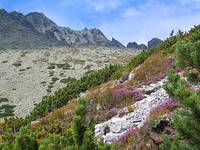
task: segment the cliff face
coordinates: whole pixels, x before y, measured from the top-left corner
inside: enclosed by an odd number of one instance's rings
[[[117,41],[113,41],[108,40],[102,32],[98,29],[88,29],[86,28],[82,30],[73,30],[69,28],[64,27],[60,27],[55,23],[44,15],[44,14],[36,12],[30,13],[26,15],[17,12],[13,12],[9,13],[1,8],[0,13],[0,49],[25,49],[30,48],[28,49],[46,48],[52,46],[69,46],[90,45],[94,45],[114,47],[123,47],[123,45]]]

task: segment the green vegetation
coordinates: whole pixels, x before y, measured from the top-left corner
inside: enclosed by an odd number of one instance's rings
[[[31,69],[33,67],[26,67],[27,70]]]
[[[46,81],[43,81],[39,84],[46,84]]]
[[[64,136],[56,135],[52,134],[54,135],[51,135],[42,141],[38,149],[39,150],[62,150],[66,148],[67,146],[67,141],[65,137]]]
[[[0,97],[0,103],[3,102],[8,102],[8,98]]]
[[[200,91],[193,91],[189,89],[186,81],[180,78],[180,76],[176,74],[171,69],[168,73],[168,78],[169,82],[166,85],[166,89],[170,95],[181,102],[182,108],[177,110],[173,119],[172,123],[175,130],[175,136],[171,140],[167,135],[163,135],[163,140],[164,142],[160,145],[160,149],[165,150],[173,150],[177,149],[190,150],[195,150],[200,149],[200,144],[199,146],[200,140],[200,122],[199,118],[200,114]],[[188,80],[194,83],[199,83],[198,75],[199,77],[200,63],[200,31],[199,27],[194,27],[196,28],[190,31],[194,33],[190,35],[189,40],[181,41],[176,44],[175,57],[175,64],[179,67],[183,69],[188,69],[193,68],[188,75]]]
[[[60,79],[56,77],[53,77],[52,79],[52,83],[53,81],[54,83]]]
[[[70,148],[79,150],[78,149],[82,150],[91,149],[95,149],[94,133],[95,121],[92,119],[89,124],[86,122],[86,118],[87,112],[86,103],[84,100],[80,99],[77,105],[75,116],[74,115],[73,122],[71,128],[67,130],[67,135],[68,139],[67,142]]]
[[[0,98],[0,118],[8,117],[13,116],[14,116],[14,110],[13,110],[15,106],[10,105],[6,104],[4,104],[2,105],[1,103],[6,103],[10,101],[6,98],[2,97]]]
[[[22,65],[22,61],[18,60],[16,62],[11,65],[15,65],[13,66],[18,67]]]
[[[26,117],[26,121],[30,122],[31,121],[37,119],[37,118],[42,116],[49,112],[53,111],[54,109],[59,108],[65,105],[68,101],[69,100],[78,96],[79,94],[80,93],[88,89],[99,85],[109,80],[111,75],[119,68],[117,65],[111,65],[109,66],[108,66],[103,69],[96,71],[90,72],[92,73],[87,74],[80,79],[73,82],[70,82],[70,84],[66,84],[66,87],[55,92],[55,94],[53,95],[48,96],[45,100],[44,98],[41,103],[37,104],[33,111],[31,112],[29,116]]]
[[[72,61],[74,64],[78,64],[83,65],[85,64],[85,60],[77,59],[72,59]]]
[[[53,85],[49,84],[51,85],[48,85],[48,88],[51,89],[53,88]]]
[[[61,67],[63,70],[67,70],[70,69],[71,66],[67,63],[62,64],[50,63],[48,67],[48,69],[55,69],[56,67],[60,69]]]
[[[22,51],[20,57],[25,57],[26,55],[26,54],[30,53],[27,51]]]
[[[21,69],[19,70],[20,72],[27,71],[25,69]]]
[[[97,71],[88,71],[79,81],[72,78],[61,79],[60,83],[67,83],[65,87],[48,96],[45,96],[40,103],[36,105],[33,111],[24,119],[14,118],[16,119],[7,120],[1,125],[3,141],[0,149],[38,149],[42,150],[44,149],[61,150],[66,149],[75,150],[106,149],[108,150],[112,148],[102,143],[98,145],[94,137],[94,129],[95,121],[91,112],[88,112],[87,106],[91,105],[82,99],[81,98],[78,102],[69,100],[77,98],[80,93],[95,87],[111,79],[119,78],[123,72],[129,72],[134,68],[143,63],[138,70],[141,72],[138,75],[142,76],[141,81],[145,81],[143,77],[150,79],[151,75],[156,75],[164,65],[157,60],[161,60],[170,56],[174,56],[175,64],[188,73],[187,76],[190,81],[195,83],[199,81],[200,57],[199,51],[200,47],[200,26],[198,26],[186,33],[179,32],[174,36],[172,35],[158,46],[148,51],[145,51],[136,56],[125,66],[111,65]],[[200,113],[200,107],[199,103],[200,97],[200,92],[190,90],[187,83],[171,70],[167,72],[169,81],[165,87],[170,95],[181,102],[181,108],[176,110],[172,123],[174,129],[175,135],[169,138],[168,136],[164,135],[163,140],[164,141],[160,146],[161,149],[166,150],[173,150],[180,149],[195,150],[200,149],[199,142],[200,144],[200,123],[199,119]],[[127,142],[129,146],[135,144],[144,145],[148,147],[149,143],[148,144],[144,138],[138,135],[140,139],[130,138]],[[51,68],[70,68],[70,66],[65,64],[50,64]],[[30,125],[30,122],[46,115],[49,117],[41,118],[39,123],[34,123]],[[48,90],[50,90],[58,78],[53,77]],[[9,109],[15,106],[2,105],[2,109]],[[99,102],[109,101],[106,97],[99,99]],[[128,111],[130,112],[134,111],[134,108],[128,106]],[[146,59],[153,55],[155,59]],[[83,61],[78,60],[79,64],[84,64]],[[117,104],[114,100],[111,106]],[[50,75],[53,76],[53,70],[51,70]],[[146,135],[147,131],[141,131]],[[57,110],[53,113],[48,114],[48,113],[53,111]],[[166,69],[162,70],[165,74]],[[75,105],[76,107],[74,112]]]
[[[191,83],[198,84],[200,81],[200,72],[198,70],[194,69],[193,69],[189,71],[188,77],[188,81],[193,82]]]
[[[4,61],[0,62],[2,63],[7,63],[9,61],[6,60]]]
[[[91,67],[91,65],[87,65],[83,68],[89,70]]]
[[[5,150],[35,150],[38,148],[38,144],[36,140],[36,138],[33,132],[27,128],[26,127],[22,127],[16,135],[15,135],[11,132],[12,133],[7,133],[7,134],[4,138],[4,142],[1,146],[0,144],[0,149]]]
[[[70,69],[71,66],[67,63],[63,63],[65,64],[56,64],[58,68],[63,68],[61,69],[66,70]]]
[[[5,105],[1,105],[0,108],[0,118],[8,117],[13,116],[14,116],[14,110],[13,110],[15,106],[10,105],[6,104]]]
[[[200,127],[200,122],[199,118],[200,114],[200,107],[199,103],[200,97],[200,92],[198,91],[193,91],[189,90],[185,81],[181,79],[179,75],[176,75],[173,71],[169,71],[168,74],[169,81],[166,86],[167,91],[175,98],[179,100],[180,100],[181,103],[183,108],[178,110],[177,110],[176,114],[173,119],[173,125],[176,131],[175,138],[174,136],[173,140],[169,139],[166,135],[163,137],[164,143],[159,147],[163,150],[172,150],[176,149],[189,150],[195,150],[200,149],[200,144],[199,146],[200,140],[200,133],[199,135]]]
[[[48,69],[55,69],[55,65],[50,65],[49,64]]]
[[[69,77],[67,78],[62,79],[61,78],[60,83],[62,83],[66,84],[72,82],[76,80],[77,79]]]
[[[187,67],[189,66],[194,67],[199,70],[200,70],[200,41],[198,41],[194,43],[182,41],[180,42],[178,42],[176,46],[175,57],[175,62],[178,67],[183,68]]]
[[[104,144],[100,143],[100,145],[97,144],[94,135],[95,120],[93,119],[88,120],[86,117],[88,112],[86,106],[86,101],[82,99],[80,99],[77,105],[71,128],[67,129],[65,135],[58,135],[53,134],[47,137],[41,141],[39,142],[37,139],[37,134],[30,129],[26,127],[21,127],[19,130],[19,126],[14,126],[18,124],[15,123],[17,123],[22,125],[22,121],[18,118],[14,120],[12,119],[5,120],[6,123],[7,121],[7,126],[10,127],[3,138],[4,143],[0,145],[0,149],[5,150],[11,149],[18,150],[64,150],[68,149],[73,150],[91,150],[95,149],[104,150],[110,150],[111,146]],[[18,130],[17,134],[14,133]]]

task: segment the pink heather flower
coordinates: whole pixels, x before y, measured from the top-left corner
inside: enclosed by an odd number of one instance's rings
[[[102,118],[100,115],[96,115],[96,121],[99,122]]]
[[[91,118],[92,117],[88,116],[85,118],[85,122],[88,124],[91,122]]]
[[[138,128],[128,128],[121,136],[119,139],[120,141],[123,140],[121,141],[126,141],[130,136],[131,135],[135,133],[135,135],[138,131]]]
[[[179,107],[180,107],[180,102],[177,100],[173,100],[169,98],[170,99],[167,99],[161,103],[158,107],[157,107],[151,112],[156,112],[154,113],[158,112],[163,111],[161,110],[172,109]]]
[[[189,85],[189,89],[195,91],[200,91],[200,85]]]
[[[110,109],[106,112],[106,115],[110,116],[114,116],[117,115],[118,111],[119,110],[115,107],[114,107]]]
[[[170,59],[167,59],[165,63],[164,62],[163,66],[165,69],[169,69],[171,67],[172,63],[172,58],[168,58]]]
[[[169,112],[166,114],[168,118],[172,118],[173,117],[175,113],[173,112]]]
[[[150,80],[144,82],[143,85],[148,85],[157,83],[157,82],[162,80],[166,78],[166,73],[164,72],[162,72],[157,75],[157,76]],[[141,85],[137,86],[140,87],[140,86]]]
[[[147,80],[149,81],[145,81],[143,85],[149,85],[153,83],[153,81],[151,80]]]
[[[113,94],[113,98],[115,99],[122,98],[124,96],[129,95],[133,97],[135,101],[136,99],[138,101],[144,99],[145,98],[144,95],[134,88],[130,88],[124,87],[123,88],[117,89]]]
[[[177,101],[170,99],[168,99],[166,100],[160,104],[159,108],[163,110],[166,109],[170,109],[180,107],[180,102],[176,100]]]
[[[154,80],[159,81],[166,78],[166,73],[162,72],[159,74],[159,75],[154,78]]]

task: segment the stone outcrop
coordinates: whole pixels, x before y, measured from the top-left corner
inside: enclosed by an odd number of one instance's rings
[[[147,46],[144,44],[138,44],[135,42],[130,42],[127,44],[127,48],[139,49],[143,49],[143,50],[147,49]]]
[[[117,115],[112,118],[111,119],[104,122],[96,125],[95,128],[95,136],[98,138],[103,138],[105,143],[113,143],[117,141],[130,129],[139,128],[143,127],[143,126],[147,119],[151,111],[164,101],[168,99],[170,97],[169,96],[166,91],[162,88],[162,85],[168,80],[164,79],[160,81],[159,80],[156,84],[152,84],[145,86],[141,87],[147,91],[153,91],[148,95],[144,95],[147,97],[140,101],[139,101],[132,105],[130,105],[134,108],[135,108],[133,112],[128,113],[125,115],[121,117]],[[123,108],[123,110],[127,109],[128,108]],[[105,132],[105,127],[106,129],[107,132]]]
[[[154,38],[150,40],[147,45],[148,45],[148,49],[150,49],[158,45],[163,41],[157,38]]]

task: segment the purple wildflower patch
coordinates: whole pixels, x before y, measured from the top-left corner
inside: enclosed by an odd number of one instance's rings
[[[110,109],[106,112],[106,115],[110,116],[114,116],[117,115],[118,111],[119,110],[115,107],[114,107]]]
[[[123,98],[123,96],[127,96],[128,95],[134,98],[134,100],[138,101],[144,99],[145,98],[143,94],[134,88],[130,88],[125,87],[118,89],[114,92],[113,93],[113,98],[116,99]]]
[[[169,69],[172,65],[172,58],[168,58],[170,59],[167,59],[163,65],[163,66],[165,69]]]
[[[193,91],[200,91],[200,85],[189,85],[189,89]]]
[[[180,102],[178,101],[173,100],[169,98],[169,99],[166,100],[159,105],[156,109],[156,111],[164,110],[167,109],[171,109],[175,108],[180,107]]]
[[[112,109],[106,110],[105,109],[105,113],[101,113],[101,115],[96,115],[96,118],[97,122],[100,122],[104,120],[107,120],[118,114],[118,108],[114,107],[110,108]]]
[[[135,133],[135,134],[138,133],[139,129],[137,128],[128,128],[121,136],[119,139],[119,141],[126,141],[131,135]]]
[[[167,76],[165,72],[162,72],[160,73],[155,77],[153,79],[146,81],[143,83],[137,86],[137,87],[141,87],[141,85],[145,85],[156,84],[157,82],[162,80],[166,78],[166,76]]]

